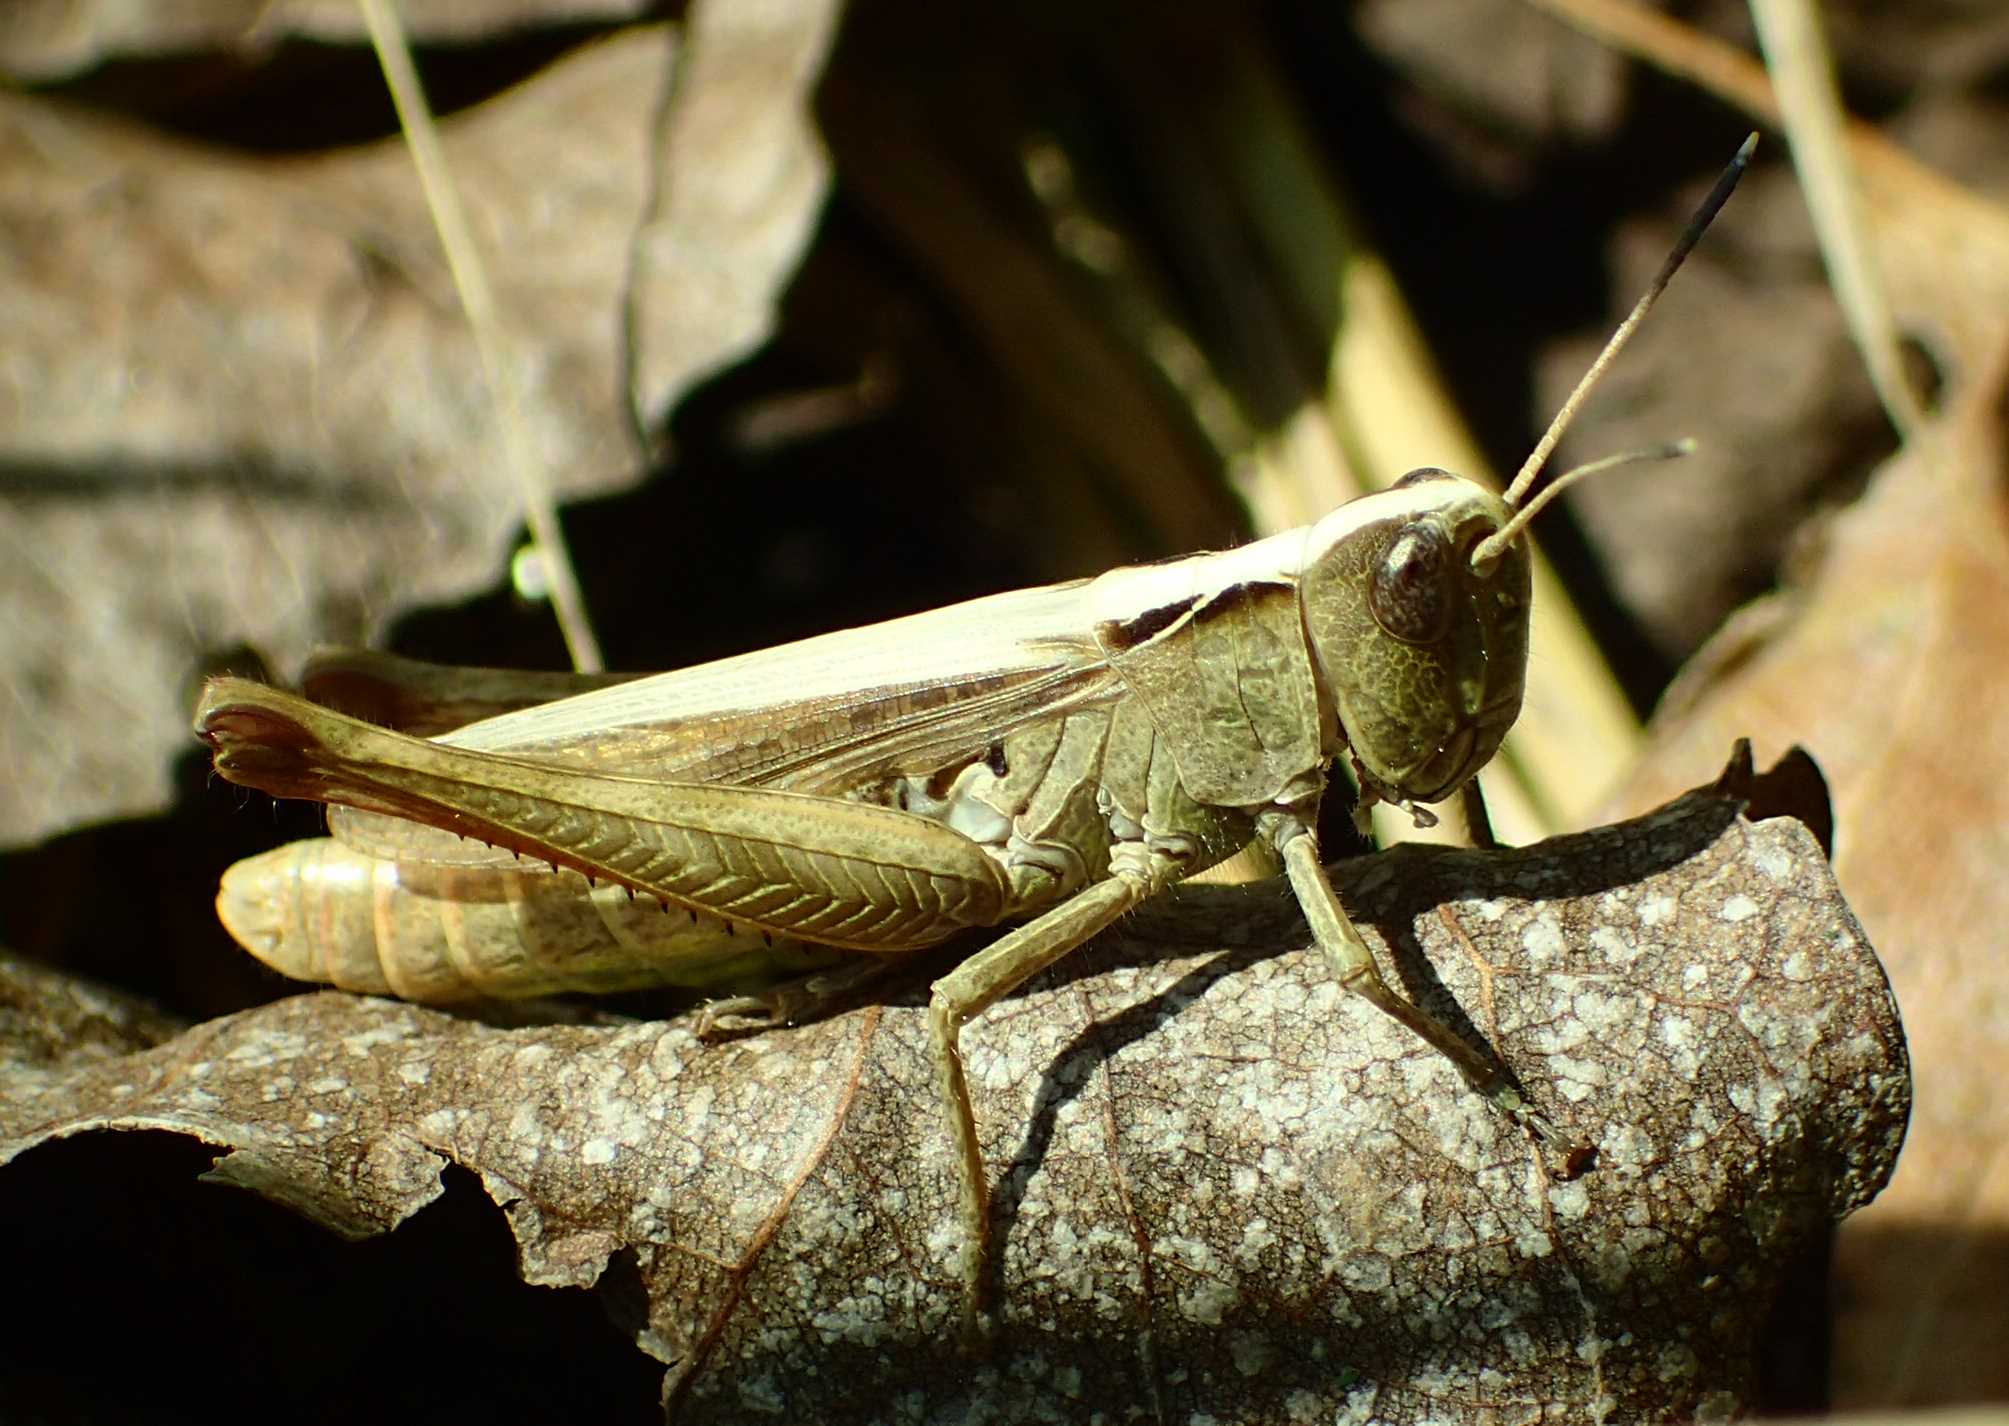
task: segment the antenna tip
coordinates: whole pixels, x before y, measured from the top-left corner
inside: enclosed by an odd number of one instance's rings
[[[1754,153],[1760,138],[1759,132],[1754,130],[1748,135],[1734,156],[1733,163],[1741,166],[1747,164]]]

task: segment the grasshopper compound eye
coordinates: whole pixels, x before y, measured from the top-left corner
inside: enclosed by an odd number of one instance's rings
[[[1448,538],[1435,522],[1417,521],[1399,533],[1371,575],[1367,602],[1377,624],[1390,636],[1410,644],[1429,644],[1444,638],[1454,614],[1450,573],[1454,555]]]

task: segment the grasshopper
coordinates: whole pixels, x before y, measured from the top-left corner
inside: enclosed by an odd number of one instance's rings
[[[1302,527],[1241,547],[988,598],[630,682],[457,673],[354,655],[317,665],[308,691],[374,713],[375,723],[242,679],[207,686],[195,720],[222,777],[276,794],[332,802],[335,837],[251,859],[227,872],[218,908],[237,940],[288,974],[422,1000],[717,982],[791,947],[804,968],[848,957],[869,967],[977,927],[1018,924],[933,983],[927,1016],[943,1106],[958,1155],[966,1325],[988,1320],[989,1190],[958,1039],[966,1022],[1150,897],[1260,838],[1275,850],[1332,974],[1449,1058],[1480,1093],[1525,1126],[1540,1124],[1500,1064],[1389,987],[1326,876],[1314,828],[1331,767],[1343,757],[1363,796],[1411,807],[1458,793],[1494,753],[1520,710],[1528,655],[1529,521],[1568,483],[1617,459],[1578,468],[1525,498],[1564,425],[1734,187],[1756,141],[1751,137],[1505,494],[1431,467]],[[1616,459],[1678,455],[1679,445]]]

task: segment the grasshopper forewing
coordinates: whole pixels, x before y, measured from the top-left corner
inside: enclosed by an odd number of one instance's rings
[[[309,685],[318,695],[424,729],[527,702],[429,738],[402,733],[251,682],[220,678],[207,687],[195,723],[223,776],[276,794],[338,803],[337,838],[233,868],[219,905],[246,947],[291,973],[424,999],[714,981],[760,956],[775,937],[817,958],[900,956],[973,927],[1018,923],[933,985],[928,1019],[944,1105],[961,1165],[962,1277],[971,1324],[984,1320],[990,1245],[987,1182],[958,1042],[968,1020],[1149,897],[1261,837],[1275,848],[1333,974],[1448,1056],[1483,1094],[1525,1123],[1533,1118],[1500,1065],[1387,986],[1321,865],[1315,825],[1331,765],[1344,756],[1365,796],[1422,804],[1456,793],[1494,753],[1521,705],[1527,656],[1530,518],[1566,481],[1523,499],[1580,389],[1504,497],[1448,472],[1423,468],[1306,526],[1239,548],[991,598],[540,703],[573,682],[519,688],[491,677],[356,659],[323,663]],[[1742,171],[1748,142],[1592,375],[1625,338]],[[501,907],[489,935],[413,933],[419,907]],[[569,898],[604,934],[516,935]],[[517,856],[548,864],[558,877],[523,871]]]

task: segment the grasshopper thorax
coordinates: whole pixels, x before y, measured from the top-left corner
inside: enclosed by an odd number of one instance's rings
[[[1368,791],[1391,802],[1433,802],[1451,794],[1492,757],[1521,706],[1527,662],[1530,577],[1526,539],[1512,539],[1477,556],[1480,546],[1507,525],[1513,512],[1501,497],[1469,479],[1427,467],[1411,472],[1389,491],[1347,503],[1310,528],[1299,581],[1300,606],[1324,697]]]

